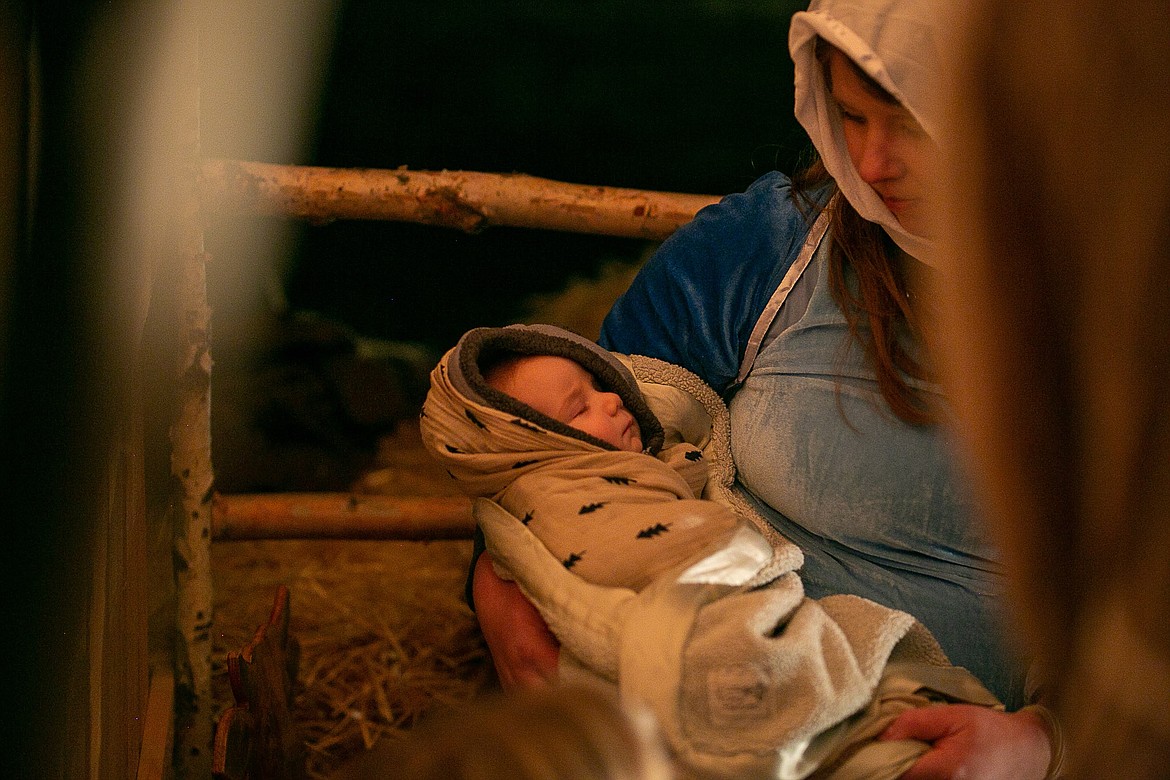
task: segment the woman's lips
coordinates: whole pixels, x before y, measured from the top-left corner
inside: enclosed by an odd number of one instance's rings
[[[882,196],[882,201],[890,211],[896,214],[900,211],[904,209],[909,202],[903,199],[887,196]]]
[[[885,206],[894,214],[898,215],[911,207],[915,200],[911,198],[904,198],[885,195],[880,195]]]

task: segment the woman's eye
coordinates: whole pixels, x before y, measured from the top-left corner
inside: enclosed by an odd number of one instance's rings
[[[923,139],[928,137],[924,129],[916,121],[910,120],[902,123],[901,128],[902,132],[906,137],[914,139]]]
[[[864,118],[861,116],[842,109],[840,111],[843,121],[847,122],[860,124],[864,122]]]

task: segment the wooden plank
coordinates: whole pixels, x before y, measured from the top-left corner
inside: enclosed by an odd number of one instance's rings
[[[163,780],[171,777],[171,759],[173,734],[174,684],[174,671],[164,666],[159,666],[152,670],[137,769],[136,780]]]
[[[148,691],[147,624],[145,573],[147,562],[146,553],[143,448],[139,377],[135,375],[131,396],[122,417],[123,422],[111,461],[107,513],[94,546],[94,582],[91,606],[91,766],[100,768],[98,776],[113,780],[132,776],[137,765]]]

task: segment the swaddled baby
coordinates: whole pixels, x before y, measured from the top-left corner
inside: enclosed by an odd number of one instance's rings
[[[701,449],[684,442],[662,449],[663,431],[627,368],[616,357],[574,334],[547,325],[499,329],[485,328],[470,331],[435,369],[422,423],[424,441],[468,494],[493,499],[524,523],[566,567],[593,583],[639,590],[660,574],[723,546],[742,525],[728,508],[698,498],[708,476]]]
[[[699,425],[692,431],[688,413],[673,413],[671,403],[690,409],[679,393],[707,410],[709,424],[727,411],[710,388],[679,388],[697,378],[673,365],[629,359],[670,424],[672,446],[662,447],[666,433],[626,363],[588,340],[549,325],[472,329],[435,367],[421,423],[424,442],[469,495],[481,499],[475,508],[495,561],[514,577],[561,641],[561,675],[583,673],[618,686],[623,697],[649,705],[659,721],[673,756],[687,775],[724,778],[761,777],[794,780],[812,775],[850,780],[898,777],[927,747],[926,743],[876,741],[876,736],[903,710],[942,701],[963,701],[993,706],[998,703],[969,673],[949,664],[931,635],[913,616],[852,595],[806,598],[798,573],[802,555],[791,543],[744,519],[722,502],[698,498],[708,477]],[[713,484],[726,487],[734,477],[729,449],[713,446]],[[671,381],[649,380],[654,370],[663,370]]]

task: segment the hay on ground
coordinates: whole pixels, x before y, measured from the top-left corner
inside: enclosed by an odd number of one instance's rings
[[[213,683],[218,713],[233,704],[225,663],[227,651],[242,647],[267,619],[278,584],[286,584],[290,591],[290,630],[301,646],[294,716],[308,747],[308,776],[322,779],[341,763],[384,738],[399,738],[429,710],[471,699],[494,680],[483,639],[462,595],[472,546],[468,541],[403,542],[282,540],[215,543],[212,548],[215,601]],[[417,431],[405,430],[383,458],[385,465],[366,481],[367,492],[391,493],[399,484],[433,493],[452,490],[447,477],[435,477],[417,450]]]

